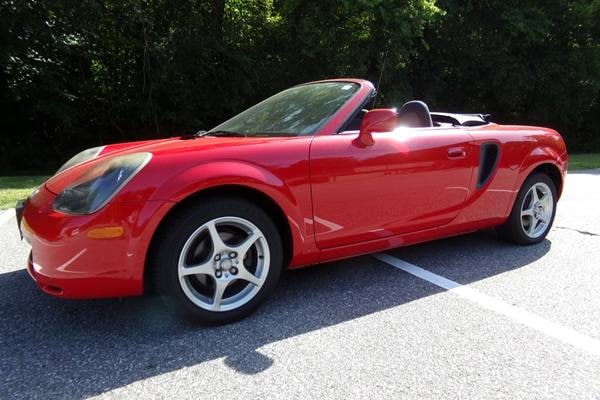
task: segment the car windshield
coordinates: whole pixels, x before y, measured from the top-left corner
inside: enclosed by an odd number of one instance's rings
[[[346,82],[324,82],[297,86],[283,91],[263,101],[210,130],[207,135],[228,134],[242,136],[290,136],[314,134],[334,113],[354,95],[359,88],[358,84]]]

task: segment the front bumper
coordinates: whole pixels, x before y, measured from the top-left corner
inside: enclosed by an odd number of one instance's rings
[[[28,271],[41,289],[50,295],[66,298],[96,298],[134,296],[143,293],[143,281],[145,260],[150,241],[158,223],[170,208],[167,202],[144,202],[109,204],[95,214],[77,216],[64,214],[53,210],[52,203],[56,195],[43,186],[25,202],[17,213],[22,236],[31,246],[31,254],[28,261]]]

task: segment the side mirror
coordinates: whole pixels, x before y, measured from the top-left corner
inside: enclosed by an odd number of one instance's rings
[[[372,136],[372,132],[388,132],[394,130],[397,125],[397,115],[395,109],[373,109],[366,113],[361,123],[358,141],[364,146],[371,146],[374,142]]]

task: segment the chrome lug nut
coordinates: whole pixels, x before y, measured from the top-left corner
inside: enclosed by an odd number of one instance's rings
[[[233,251],[229,253],[229,258],[235,258],[237,257],[237,253]]]
[[[215,276],[216,278],[220,278],[222,275],[222,271],[220,270],[216,270],[215,272]]]
[[[232,275],[237,275],[238,271],[237,267],[231,267],[229,271]]]
[[[215,261],[219,261],[221,259],[221,255],[220,254],[216,254],[214,258]]]

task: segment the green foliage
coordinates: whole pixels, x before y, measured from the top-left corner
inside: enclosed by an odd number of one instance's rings
[[[600,168],[600,153],[583,153],[581,154],[571,154],[569,157],[569,170],[572,171],[594,169]]]
[[[34,189],[48,179],[48,176],[0,176],[0,210],[14,207],[17,201],[25,198],[30,195]]]
[[[599,149],[598,125],[600,121],[600,47],[598,27],[600,2],[545,0],[508,0],[502,1],[440,0],[437,4],[448,12],[439,24],[431,27],[424,36],[429,48],[410,66],[416,79],[414,96],[424,97],[437,108],[472,111],[485,111],[493,114],[496,120],[509,123],[540,124],[556,128],[566,137],[571,150]]]
[[[570,149],[600,149],[597,126],[600,122],[600,48],[599,39],[600,1],[532,0],[399,0],[179,0],[0,0],[0,169],[54,169],[76,151],[99,144],[173,135],[209,128],[275,92],[300,82],[342,76],[363,77],[381,83],[378,105],[400,106],[404,101],[419,97],[429,103],[433,109],[492,113],[499,122],[539,124],[557,128],[566,136]]]

